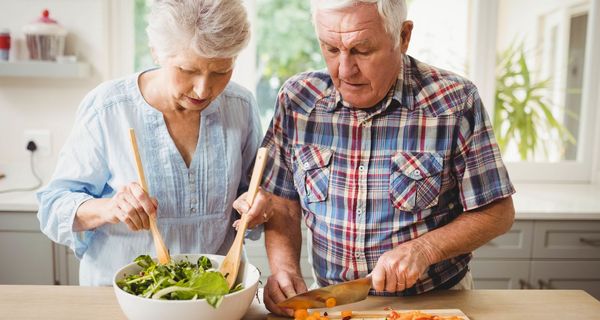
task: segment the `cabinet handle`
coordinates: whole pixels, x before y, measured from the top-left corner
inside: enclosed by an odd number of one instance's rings
[[[579,239],[580,243],[586,244],[592,246],[600,246],[600,239],[593,239],[581,238]]]
[[[521,279],[519,279],[520,290],[521,289],[533,289],[533,287],[528,281]]]
[[[538,282],[540,289],[554,289],[549,282],[545,281],[541,279],[539,279]]]

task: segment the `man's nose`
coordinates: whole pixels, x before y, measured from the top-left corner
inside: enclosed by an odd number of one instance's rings
[[[341,55],[340,53],[339,72],[339,77],[343,79],[348,79],[352,77],[358,73],[359,71],[358,64],[357,66],[356,61],[354,58],[351,54],[343,53]]]

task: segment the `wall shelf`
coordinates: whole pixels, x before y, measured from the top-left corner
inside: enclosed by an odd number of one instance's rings
[[[62,63],[43,61],[16,61],[14,62],[0,62],[0,77],[15,77],[38,78],[85,78],[90,76],[91,72],[91,68],[89,64],[84,62]]]

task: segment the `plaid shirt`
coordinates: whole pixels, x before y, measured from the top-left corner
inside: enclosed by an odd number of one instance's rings
[[[280,90],[274,116],[263,143],[271,151],[263,187],[278,196],[299,200],[306,225],[312,232],[313,269],[321,286],[366,276],[374,268],[379,257],[396,246],[449,223],[464,211],[472,210],[513,194],[514,190],[502,161],[489,120],[475,86],[467,80],[449,72],[434,68],[406,55],[403,60],[403,68],[398,80],[380,104],[370,109],[353,108],[344,102],[328,74],[322,71],[302,73],[288,80]],[[414,286],[396,295],[412,295],[432,290],[465,272],[472,254],[465,254],[431,265]]]

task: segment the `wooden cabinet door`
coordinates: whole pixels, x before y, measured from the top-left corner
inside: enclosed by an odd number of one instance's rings
[[[35,213],[31,212],[0,212],[0,284],[19,284],[42,285],[50,285],[55,283],[55,274],[53,244],[39,229],[39,223]]]
[[[482,260],[476,259],[470,263],[470,266],[473,277],[475,289],[525,289],[530,287],[529,278],[529,274],[530,262],[528,261],[487,260]]]
[[[597,299],[600,299],[600,261],[532,261],[531,280],[538,287],[542,289],[579,289],[584,290]]]

